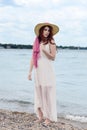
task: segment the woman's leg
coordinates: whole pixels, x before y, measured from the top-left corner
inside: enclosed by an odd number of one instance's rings
[[[35,122],[40,123],[43,121],[43,111],[42,113],[41,108],[38,108],[38,114],[39,118],[38,116],[39,120],[38,118]]]
[[[42,120],[43,118],[42,105],[42,90],[41,86],[37,86],[39,87],[35,87],[35,106],[36,104],[35,108],[36,106],[35,110],[36,108],[36,112],[38,119],[38,120]]]
[[[45,122],[43,122],[47,125],[51,123],[53,121],[51,121],[52,107],[53,102],[51,101],[53,97],[52,96],[52,87],[47,87],[43,88],[43,92],[42,90],[43,95],[42,93],[43,99],[43,107],[45,114]]]
[[[39,120],[42,120],[43,118],[43,111],[42,113],[41,108],[38,108],[38,110]]]

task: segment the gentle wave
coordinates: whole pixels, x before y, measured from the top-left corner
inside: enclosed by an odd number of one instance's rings
[[[87,117],[83,116],[79,116],[71,115],[66,115],[65,118],[70,120],[77,121],[85,123],[87,122]]]
[[[69,120],[76,121],[84,123],[87,123],[87,116],[83,116],[75,115],[68,114],[66,115],[62,113],[62,114],[63,115],[59,114],[59,117],[61,117]],[[4,99],[0,99],[0,102],[9,103],[21,104],[22,105],[23,104],[32,106],[33,105],[34,105],[32,102],[20,100],[12,100]]]
[[[33,105],[33,103],[28,101],[18,100],[12,100],[4,99],[0,99],[1,102],[11,103],[22,104],[26,104],[27,105],[28,104]]]

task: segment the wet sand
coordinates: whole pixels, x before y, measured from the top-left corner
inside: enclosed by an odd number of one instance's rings
[[[57,122],[52,122],[49,126],[45,126],[43,122],[41,123],[35,123],[35,121],[37,118],[35,114],[33,113],[22,112],[12,111],[4,110],[0,109],[0,130],[87,130],[87,125],[86,123],[82,123],[73,121],[67,120],[60,118],[59,117]]]

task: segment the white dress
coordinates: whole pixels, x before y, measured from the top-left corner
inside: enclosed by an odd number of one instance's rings
[[[44,51],[43,53],[40,47],[40,58],[38,60],[38,67],[34,69],[35,82],[34,93],[35,93],[34,100],[35,100],[34,104],[35,102],[34,107],[35,112],[37,115],[37,117],[39,117],[38,113],[37,109],[38,111],[38,108],[41,108],[44,117],[50,119],[52,121],[57,121],[57,111],[56,96],[56,82],[54,70],[52,64],[53,61],[47,58],[47,57],[44,53]],[[45,44],[47,45],[44,45],[47,52],[49,52],[50,51],[49,46],[49,44]]]

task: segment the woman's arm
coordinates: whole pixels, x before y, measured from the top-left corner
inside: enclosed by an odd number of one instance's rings
[[[49,45],[50,49],[50,52],[47,52],[45,49],[43,43],[41,46],[42,50],[49,59],[54,60],[55,60],[56,52],[56,45],[55,44],[51,44]]]
[[[31,58],[30,63],[30,65],[28,77],[29,80],[32,80],[31,75],[32,75],[33,65],[33,58]]]

